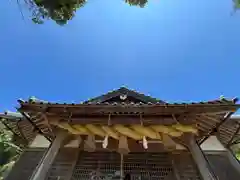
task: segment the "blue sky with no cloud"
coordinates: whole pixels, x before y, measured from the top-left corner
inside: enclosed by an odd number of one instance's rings
[[[204,0],[200,1],[188,0],[150,0],[147,7],[143,9],[129,6],[121,0],[89,0],[86,6],[78,11],[76,16],[68,25],[61,27],[50,21],[42,25],[35,25],[28,19],[26,10],[24,11],[25,17],[24,22],[15,1],[5,0],[1,2],[0,13],[2,18],[0,32],[1,47],[0,74],[1,80],[0,103],[0,112],[7,109],[14,110],[18,98],[26,98],[33,96],[51,101],[79,102],[125,85],[139,91],[167,101],[193,101],[215,99],[221,95],[232,98],[236,96],[240,97],[239,73],[240,61],[240,14],[230,15],[233,11],[232,0]]]

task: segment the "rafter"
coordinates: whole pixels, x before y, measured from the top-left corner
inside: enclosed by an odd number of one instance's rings
[[[240,132],[240,124],[238,122],[238,127],[234,134],[232,136],[227,145],[228,149],[231,145],[231,143],[236,135]]]

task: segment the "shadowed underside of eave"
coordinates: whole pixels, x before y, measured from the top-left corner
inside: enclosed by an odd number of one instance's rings
[[[240,118],[236,116],[232,116],[229,120],[223,123],[219,128],[217,133],[216,134],[221,142],[222,142],[222,144],[228,147],[229,147],[233,145],[238,144],[240,143]]]

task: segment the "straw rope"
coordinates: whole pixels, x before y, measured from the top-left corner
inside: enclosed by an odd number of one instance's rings
[[[111,126],[110,124],[106,126],[107,125],[97,125],[91,124],[81,125],[77,124],[71,125],[69,123],[65,122],[66,123],[61,122],[59,123],[55,123],[58,127],[62,128],[73,134],[82,135],[97,135],[104,138],[104,137],[108,136],[113,138],[114,139],[119,140],[120,136],[122,136],[122,135],[135,140],[142,140],[144,136],[149,138],[152,139],[161,140],[162,138],[162,134],[166,134],[173,137],[178,137],[182,136],[182,134],[187,132],[197,134],[198,132],[197,128],[192,125],[188,125],[176,124],[170,126],[160,125],[156,125],[146,126],[139,124],[138,124],[127,126],[119,124]]]

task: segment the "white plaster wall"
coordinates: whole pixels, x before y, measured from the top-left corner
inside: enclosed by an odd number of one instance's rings
[[[187,149],[183,146],[179,144],[176,144],[176,149],[179,150],[184,150]]]
[[[224,147],[217,138],[216,136],[211,136],[200,145],[202,146],[200,146],[203,151],[222,151],[227,150]]]
[[[45,148],[49,147],[50,143],[45,137],[41,135],[37,135],[33,141],[30,145],[30,147],[34,147]]]
[[[35,147],[42,148],[48,148],[50,146],[50,142],[43,136],[41,135],[37,135],[33,141],[30,145],[30,147],[34,147],[37,148]],[[78,147],[79,145],[79,140],[78,139],[70,141],[67,145],[64,146],[66,147]]]
[[[70,141],[69,143],[64,146],[65,147],[79,147],[80,141],[77,139]]]

